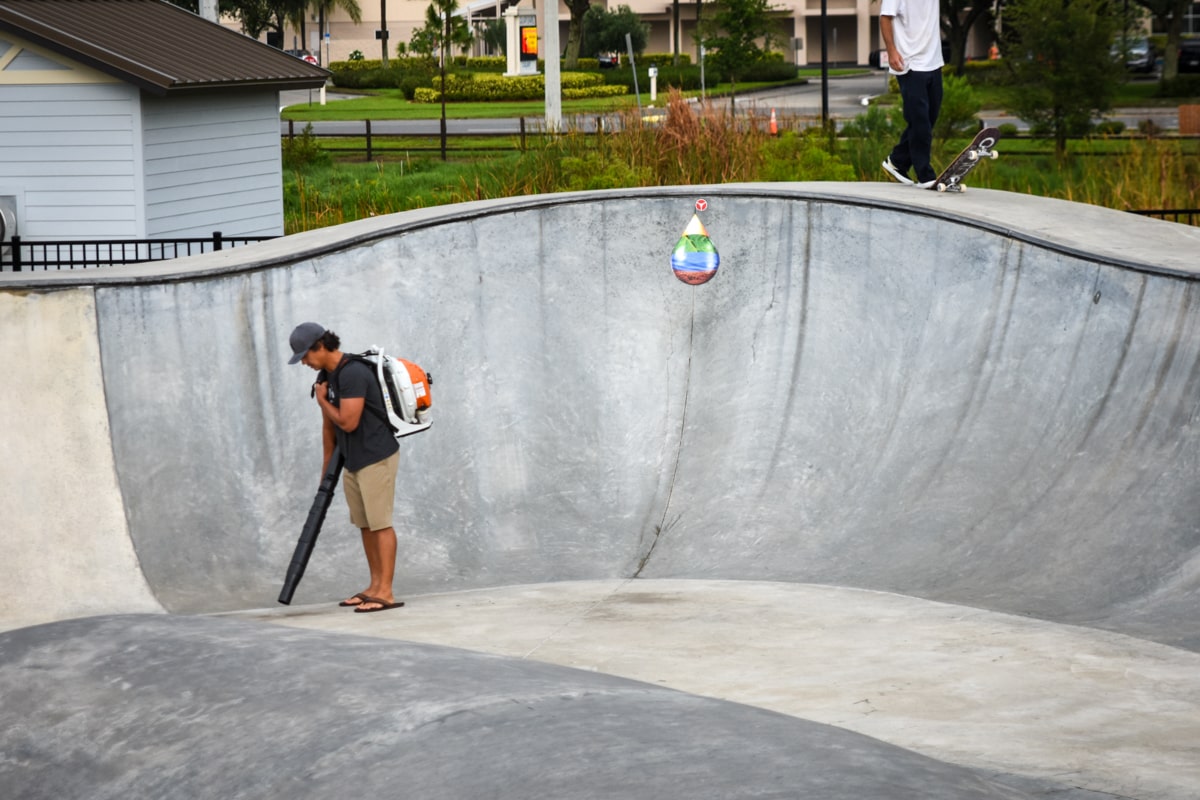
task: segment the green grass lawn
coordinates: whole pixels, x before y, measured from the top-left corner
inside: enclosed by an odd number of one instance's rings
[[[371,90],[352,99],[329,101],[323,107],[317,102],[288,106],[281,114],[282,119],[301,121],[406,120],[441,119],[441,105],[407,101],[399,89]],[[538,99],[518,102],[452,102],[446,104],[446,118],[451,119],[472,119],[538,117],[544,116],[544,100]],[[617,97],[562,101],[563,115],[614,113],[638,106],[638,96],[631,93]],[[739,83],[735,89],[740,93],[789,84],[767,83]],[[706,87],[708,97],[727,96],[731,88],[727,83]],[[801,70],[798,82],[803,83],[812,78],[821,76],[819,70]],[[860,69],[830,70],[832,76],[865,73]],[[642,105],[649,103],[648,87],[640,85]],[[699,96],[699,91],[684,92],[685,97]],[[664,102],[665,88],[659,92],[658,103]],[[338,92],[336,87],[328,91]]]

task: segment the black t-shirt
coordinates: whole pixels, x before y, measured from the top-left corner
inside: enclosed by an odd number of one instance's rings
[[[358,427],[353,432],[345,432],[335,426],[337,444],[345,459],[345,470],[352,472],[387,458],[398,450],[398,444],[387,423],[382,393],[371,365],[346,357],[332,374],[319,376],[318,381],[328,379],[328,390],[327,399],[336,407],[340,407],[341,398],[364,398],[365,403]]]

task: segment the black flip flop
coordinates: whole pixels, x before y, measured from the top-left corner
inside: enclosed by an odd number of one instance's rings
[[[402,607],[406,604],[402,601],[398,601],[390,604],[378,599],[369,597],[364,597],[363,602],[360,606],[355,608],[355,613],[370,613]],[[376,608],[361,608],[362,604],[374,604],[381,607]]]
[[[347,600],[342,601],[337,604],[341,607],[354,607],[360,605],[370,599],[364,594],[359,593],[354,595]],[[352,602],[356,600],[358,602]]]

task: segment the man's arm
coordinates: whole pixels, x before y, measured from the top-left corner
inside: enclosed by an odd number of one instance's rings
[[[365,405],[365,397],[342,397],[338,406],[334,406],[326,397],[327,389],[327,383],[315,383],[315,396],[322,410],[325,420],[343,431],[348,433],[356,430],[360,422]]]
[[[336,439],[335,430],[330,419],[323,414],[323,429],[322,433],[323,449],[322,478],[328,469],[329,463],[336,445]]]
[[[895,44],[894,35],[894,17],[890,15],[880,15],[880,30],[888,55],[889,66],[896,72],[903,72],[905,63],[903,57],[898,50]]]

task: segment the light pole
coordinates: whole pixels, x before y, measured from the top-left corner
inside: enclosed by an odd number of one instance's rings
[[[388,66],[388,38],[387,23],[386,0],[380,0],[381,16],[381,28],[377,35],[381,41],[381,65],[385,70]]]
[[[828,68],[827,39],[828,18],[827,11],[827,0],[821,0],[821,76],[822,118],[822,127],[827,129],[829,122]]]

